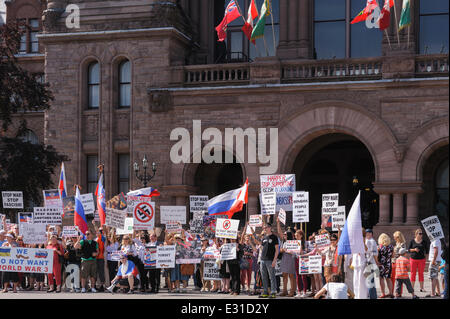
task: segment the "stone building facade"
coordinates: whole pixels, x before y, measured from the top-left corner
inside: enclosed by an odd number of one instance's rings
[[[88,159],[94,157],[105,166],[105,186],[108,198],[115,195],[120,189],[120,155],[129,155],[128,173],[130,190],[141,187],[140,181],[134,177],[133,162],[140,162],[144,154],[157,165],[157,172],[150,184],[162,193],[156,200],[157,205],[189,205],[189,195],[206,194],[211,197],[241,184],[248,177],[250,185],[248,214],[259,213],[259,183],[261,163],[214,164],[192,163],[202,149],[191,145],[191,163],[174,164],[170,159],[171,148],[176,142],[169,139],[174,128],[185,128],[192,134],[194,120],[201,120],[202,129],[217,128],[224,134],[226,128],[278,128],[278,160],[276,174],[296,173],[298,190],[309,190],[314,202],[309,210],[313,222],[309,232],[320,226],[320,195],[327,192],[344,194],[339,203],[346,206],[348,212],[358,189],[366,193],[367,225],[374,226],[376,233],[402,230],[410,236],[423,218],[439,213],[448,228],[448,53],[422,54],[418,49],[419,34],[417,1],[412,3],[414,12],[409,34],[405,28],[397,36],[393,14],[390,27],[381,37],[381,55],[373,57],[315,59],[313,0],[279,0],[279,25],[276,55],[232,63],[216,63],[217,52],[223,49],[217,42],[214,28],[223,16],[224,1],[195,0],[167,1],[144,0],[114,1],[72,0],[80,9],[80,28],[67,29],[66,21],[70,13],[64,11],[69,2],[62,0],[48,0],[42,14],[43,30],[38,37],[44,60],[40,62],[55,97],[52,108],[42,115],[44,141],[71,158],[66,164],[67,185],[78,183],[88,188]],[[131,62],[130,107],[120,107],[120,66],[125,61]],[[98,107],[90,108],[88,75],[92,63],[99,64]]]

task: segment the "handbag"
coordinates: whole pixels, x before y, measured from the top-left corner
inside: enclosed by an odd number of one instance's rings
[[[189,276],[194,274],[195,267],[194,264],[181,264],[180,269],[181,275],[185,276]]]
[[[240,258],[239,265],[241,270],[245,270],[249,269],[250,264],[248,260],[243,258],[241,260]]]

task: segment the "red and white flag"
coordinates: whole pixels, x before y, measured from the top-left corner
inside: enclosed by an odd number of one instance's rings
[[[235,0],[231,0],[227,6],[225,10],[225,14],[223,19],[221,23],[216,27],[217,34],[218,36],[218,41],[224,41],[227,35],[227,32],[226,34],[228,24],[235,20],[236,19],[242,15],[240,14],[237,6]]]
[[[390,24],[390,8],[394,6],[394,0],[385,0],[384,5],[382,9],[378,21],[377,19],[377,23],[379,27],[382,31],[388,28]]]
[[[251,2],[248,11],[247,20],[242,28],[242,30],[249,40],[254,44],[255,44],[255,39],[251,40],[251,35],[253,30],[253,26],[254,26],[253,22],[258,16],[258,11],[255,2],[255,0],[251,0]]]

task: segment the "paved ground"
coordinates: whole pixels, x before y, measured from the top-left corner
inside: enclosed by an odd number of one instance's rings
[[[20,291],[17,293],[7,292],[9,293],[0,293],[0,300],[17,299],[98,299],[177,299],[224,299],[228,300],[239,299],[258,299],[258,296],[251,296],[244,294],[237,296],[232,296],[228,294],[206,293],[192,290],[193,283],[191,279],[187,293],[168,293],[167,289],[161,289],[159,294],[139,293],[133,294],[131,295],[119,293],[112,294],[108,293],[77,293],[63,292],[59,294],[34,291]],[[425,280],[425,292],[423,293],[418,291],[419,289],[418,282],[416,282],[416,287],[417,295],[424,299],[431,289],[431,285],[430,280]],[[410,299],[410,294],[406,292],[405,287],[404,299]],[[277,299],[285,299],[302,300],[298,299],[277,296]],[[378,297],[381,294],[378,281],[377,284]],[[441,298],[426,298],[429,300],[438,300]],[[309,300],[313,298],[305,298]]]

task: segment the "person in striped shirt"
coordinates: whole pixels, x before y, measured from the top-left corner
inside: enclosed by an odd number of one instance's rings
[[[412,299],[418,299],[419,297],[414,294],[414,290],[411,283],[410,278],[409,280],[410,263],[409,259],[405,257],[407,250],[404,248],[400,248],[399,253],[400,257],[397,258],[396,263],[395,273],[396,283],[396,299],[400,299],[401,288],[404,283],[408,291],[408,292],[412,294]]]

